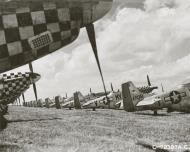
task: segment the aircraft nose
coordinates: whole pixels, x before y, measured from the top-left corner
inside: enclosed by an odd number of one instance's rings
[[[93,21],[95,21],[101,18],[105,15],[111,10],[113,2],[113,0],[100,0],[98,4],[93,6],[92,11],[92,15]]]
[[[39,74],[35,73],[31,73],[31,82],[32,84],[37,82],[41,77]]]

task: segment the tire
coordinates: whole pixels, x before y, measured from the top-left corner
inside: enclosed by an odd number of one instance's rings
[[[8,113],[8,105],[1,104],[0,107],[0,112],[3,116],[4,115]]]
[[[157,116],[158,115],[157,111],[154,111],[154,116]]]
[[[0,131],[4,130],[5,128],[6,130],[7,125],[7,121],[1,113],[0,115]]]

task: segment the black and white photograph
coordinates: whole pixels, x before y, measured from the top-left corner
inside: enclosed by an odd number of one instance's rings
[[[0,152],[190,152],[190,20],[190,0],[0,0]]]

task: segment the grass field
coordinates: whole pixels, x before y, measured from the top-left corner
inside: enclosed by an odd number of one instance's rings
[[[98,110],[94,111],[88,110],[65,110],[29,108],[10,106],[9,109],[9,115],[5,116],[9,120],[8,127],[4,131],[0,132],[0,152],[66,152],[97,152],[121,152],[149,152],[153,151],[145,143],[152,145],[177,145],[181,146],[188,145],[190,148],[190,115],[178,113],[167,114],[166,112],[162,111],[159,116],[153,116],[151,112],[128,113],[124,111],[108,110]],[[186,151],[184,150],[176,149],[171,151]]]

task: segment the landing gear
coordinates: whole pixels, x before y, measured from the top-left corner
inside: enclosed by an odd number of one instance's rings
[[[8,113],[8,105],[0,104],[0,112],[3,116],[4,115]]]
[[[4,115],[8,113],[8,105],[0,104],[0,131],[1,131],[7,127],[7,121],[4,117]]]
[[[167,113],[169,113],[173,112],[173,109],[169,107],[167,110]]]
[[[2,114],[1,112],[0,115],[0,131],[4,130],[7,126],[7,121]]]
[[[157,116],[158,115],[157,111],[154,111],[154,116]]]
[[[69,110],[72,110],[71,106],[70,108],[69,106]]]
[[[94,106],[93,111],[96,111],[95,107]]]

